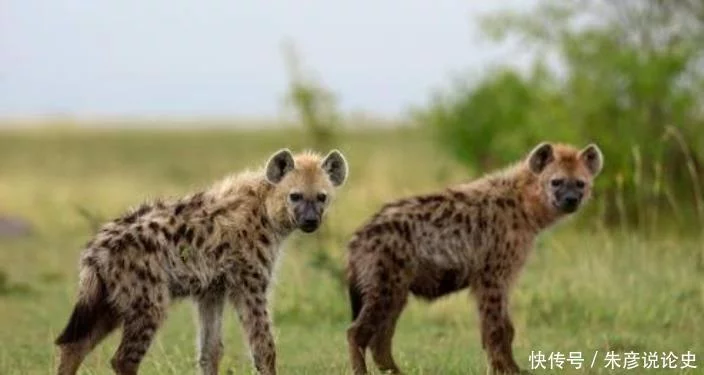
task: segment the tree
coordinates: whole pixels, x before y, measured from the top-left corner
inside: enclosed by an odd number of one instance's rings
[[[289,85],[289,90],[286,96],[286,104],[293,108],[296,113],[300,123],[304,126],[312,142],[312,148],[320,150],[330,148],[341,121],[336,105],[336,99],[333,93],[314,80],[310,75],[306,75],[301,67],[300,59],[293,44],[289,42],[284,44],[283,49],[285,59],[290,78]]]

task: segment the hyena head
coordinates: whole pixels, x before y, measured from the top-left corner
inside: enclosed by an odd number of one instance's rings
[[[528,167],[532,173],[536,175],[544,205],[560,213],[567,214],[575,212],[583,202],[591,197],[592,184],[594,179],[601,171],[603,164],[603,156],[597,144],[590,144],[580,150],[571,145],[542,143],[536,146],[530,153],[527,158]]]
[[[325,157],[309,152],[294,155],[287,149],[282,149],[271,156],[266,165],[266,179],[274,185],[274,189],[267,203],[269,214],[274,220],[278,220],[282,226],[298,228],[307,233],[314,232],[320,225],[327,208],[334,198],[335,190],[344,183],[348,175],[348,164],[340,151],[334,150],[328,153]]]

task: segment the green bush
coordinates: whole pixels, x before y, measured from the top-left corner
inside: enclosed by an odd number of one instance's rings
[[[486,34],[500,42],[511,36],[520,36],[523,43],[537,47],[538,56],[556,56],[565,73],[550,68],[545,59],[537,58],[530,72],[522,74],[508,67],[493,72],[473,86],[458,86],[437,97],[425,108],[418,112],[419,120],[431,129],[439,145],[468,167],[482,171],[497,167],[520,157],[539,141],[546,140],[584,144],[595,141],[603,149],[606,161],[604,172],[598,182],[603,217],[609,225],[615,222],[630,226],[652,228],[663,213],[669,213],[681,223],[695,215],[697,228],[703,224],[704,208],[701,189],[704,178],[701,149],[704,145],[703,78],[704,27],[673,29],[673,25],[694,13],[685,0],[680,7],[647,0],[608,3],[594,0],[579,3],[544,1],[535,12],[526,14],[499,13],[484,19]],[[575,20],[597,16],[602,22],[575,27]],[[666,11],[678,14],[667,16]]]
[[[559,112],[560,107],[551,105],[552,93],[535,82],[528,81],[515,72],[508,69],[504,69],[494,73],[476,86],[456,86],[454,90],[441,96],[436,97],[429,107],[416,112],[418,122],[428,126],[440,145],[467,166],[484,170],[496,167],[514,161],[526,152],[525,148],[545,139],[555,139],[574,138],[574,128],[567,125]]]

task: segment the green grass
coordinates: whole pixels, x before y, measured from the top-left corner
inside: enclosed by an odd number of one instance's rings
[[[283,146],[298,150],[306,145],[304,136],[292,131],[243,132],[211,131],[196,132],[36,130],[0,133],[0,213],[23,215],[35,225],[35,234],[30,238],[0,240],[0,374],[51,374],[57,360],[52,342],[67,320],[76,292],[78,254],[92,232],[79,207],[107,219],[149,197],[180,194],[205,186],[227,173],[262,163],[271,152]],[[625,233],[610,234],[583,220],[568,220],[541,237],[512,296],[511,309],[517,332],[515,351],[520,366],[530,368],[530,351],[557,352],[582,351],[587,367],[596,350],[599,356],[594,369],[551,373],[704,373],[704,246],[701,238],[687,238],[666,233],[653,233],[647,238]],[[326,222],[325,249],[339,267],[344,261],[344,243],[351,232],[386,199],[442,187],[470,177],[431,145],[422,132],[396,131],[367,131],[345,135],[339,145],[351,163],[350,181],[342,190]],[[274,307],[279,369],[282,374],[348,374],[345,334],[350,315],[345,291],[324,269],[313,264],[316,237],[297,234],[289,241],[276,284]],[[413,300],[400,320],[395,341],[395,355],[407,374],[483,374],[486,367],[479,340],[475,308],[465,291],[429,305]],[[187,301],[175,305],[142,365],[143,374],[179,374],[195,372],[195,333],[192,307]],[[696,353],[698,369],[685,372],[678,369],[654,370],[604,370],[603,354],[608,351]],[[237,374],[251,373],[250,360],[233,311],[226,315],[224,372],[226,368]],[[114,334],[90,355],[81,371],[85,374],[111,374],[108,363],[120,335]]]

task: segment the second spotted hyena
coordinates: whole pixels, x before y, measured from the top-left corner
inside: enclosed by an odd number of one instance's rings
[[[593,178],[602,170],[602,154],[598,147],[592,144],[580,150],[570,145],[542,143],[534,148],[525,159],[506,169],[489,174],[472,182],[451,187],[439,192],[403,199],[387,204],[355,233],[348,245],[348,277],[353,323],[347,332],[351,363],[355,374],[366,374],[365,351],[370,348],[375,362],[380,369],[400,373],[399,369],[392,356],[392,339],[397,321],[406,303],[409,293],[429,301],[468,287],[476,298],[481,325],[481,340],[492,369],[497,372],[514,373],[520,371],[511,351],[514,332],[508,310],[509,289],[526,260],[536,236],[559,219],[576,211],[582,202],[590,197]]]
[[[80,283],[78,300],[67,325],[55,342],[60,348],[59,375],[75,374],[83,359],[99,342],[121,324],[123,331],[122,339],[110,364],[117,374],[136,374],[140,363],[173,300],[184,297],[195,298],[199,319],[199,364],[203,374],[216,375],[222,354],[221,323],[225,301],[230,301],[235,307],[247,337],[255,366],[260,374],[276,374],[276,354],[268,305],[268,293],[282,242],[296,228],[309,233],[317,229],[337,189],[347,178],[347,162],[339,151],[333,150],[325,158],[310,152],[294,155],[285,149],[272,155],[264,168],[258,171],[242,173],[225,179],[206,190],[172,201],[158,201],[144,205],[103,226],[84,251],[80,263]]]

